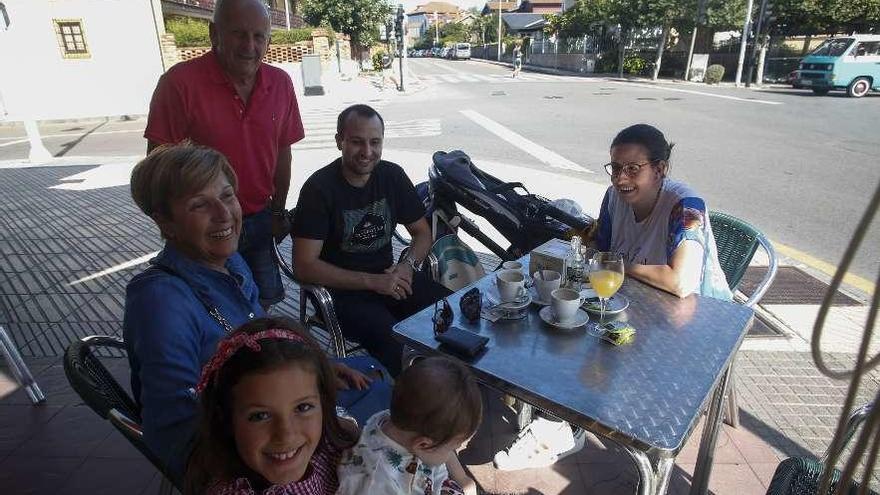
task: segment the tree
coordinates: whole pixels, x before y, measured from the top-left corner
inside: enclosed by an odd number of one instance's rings
[[[381,0],[303,0],[302,7],[302,14],[306,22],[315,26],[330,26],[334,31],[348,34],[351,38],[353,44],[360,46],[370,46],[378,40],[378,26],[385,23],[391,12],[391,5]]]
[[[471,39],[468,30],[468,26],[457,22],[451,22],[441,26],[440,31],[441,44],[447,45],[452,43],[467,42]]]

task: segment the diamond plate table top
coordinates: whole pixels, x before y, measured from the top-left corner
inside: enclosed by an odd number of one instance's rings
[[[562,418],[642,451],[663,456],[676,456],[697,422],[704,406],[739,346],[753,317],[752,310],[731,302],[694,296],[681,299],[631,279],[626,280],[620,292],[631,300],[630,306],[621,316],[637,329],[636,341],[624,346],[614,347],[589,335],[584,327],[568,331],[560,331],[544,323],[538,315],[538,307],[533,305],[526,319],[492,323],[484,319],[471,324],[461,316],[459,297],[473,285],[483,292],[494,285],[494,272],[473,284],[448,297],[455,314],[454,325],[491,338],[487,350],[469,364],[480,380]],[[394,326],[397,339],[424,352],[441,353],[432,332],[433,305]],[[520,260],[528,267],[528,256]]]

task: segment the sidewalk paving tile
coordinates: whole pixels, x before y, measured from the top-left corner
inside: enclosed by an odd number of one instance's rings
[[[110,425],[85,406],[67,383],[59,359],[69,341],[89,334],[120,334],[125,285],[143,264],[77,284],[71,282],[158,250],[162,244],[154,226],[131,202],[127,187],[113,187],[82,191],[51,189],[66,177],[94,168],[96,164],[85,166],[0,169],[0,321],[20,347],[49,403],[32,407],[25,393],[14,383],[7,367],[0,361],[0,487],[13,487],[12,493],[55,493],[73,489],[89,492],[105,489],[103,478],[87,476],[90,469],[131,474],[130,478],[113,485],[116,491],[153,494],[161,479]],[[779,459],[795,455],[819,456],[830,443],[847,389],[847,381],[829,379],[818,371],[809,352],[799,351],[810,339],[817,306],[770,306],[769,310],[795,330],[794,337],[747,339],[745,349],[739,353],[735,373],[742,425],[738,430],[722,427],[710,487],[714,494],[763,493]],[[493,392],[484,393],[487,409],[484,423],[461,457],[489,493],[633,493],[636,475],[628,455],[612,443],[598,441],[551,468],[517,473],[498,473],[492,466],[492,456],[515,438],[514,416]],[[836,307],[828,321],[824,359],[835,370],[850,369],[854,362],[854,352],[867,311],[865,307]],[[687,493],[701,431],[699,426],[683,449],[673,473],[670,493]],[[880,370],[866,375],[857,402],[868,401],[880,387]],[[127,361],[118,354],[105,360],[120,382],[127,385]],[[279,309],[294,315],[298,308],[296,288],[288,282],[288,298]],[[337,99],[311,100],[306,106],[315,109],[326,103],[340,104],[356,93],[339,90]]]

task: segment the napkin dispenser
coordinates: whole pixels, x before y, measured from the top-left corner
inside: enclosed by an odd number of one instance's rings
[[[563,240],[554,238],[537,247],[530,253],[529,272],[530,275],[540,270],[552,270],[560,273],[564,273],[564,267],[565,259],[570,249],[570,242]]]

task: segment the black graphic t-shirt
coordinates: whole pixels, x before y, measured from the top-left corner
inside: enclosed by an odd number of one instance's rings
[[[345,269],[375,273],[379,273],[393,264],[391,237],[397,224],[409,224],[424,216],[425,211],[412,183],[400,166],[383,160],[378,163],[366,184],[360,188],[350,185],[342,174],[340,158],[316,172],[306,181],[301,190],[296,209],[293,226],[294,237],[324,240],[321,260]]]

